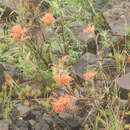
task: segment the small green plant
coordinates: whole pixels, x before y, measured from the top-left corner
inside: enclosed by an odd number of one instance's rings
[[[122,119],[123,115],[122,114],[122,118],[121,115],[122,113],[120,109],[118,108],[120,107],[116,107],[112,108],[111,105],[109,108],[105,110],[106,109],[101,109],[99,112],[99,114],[96,118],[96,124],[94,129],[97,130],[100,128],[103,128],[107,130],[124,130],[124,128],[123,117]]]

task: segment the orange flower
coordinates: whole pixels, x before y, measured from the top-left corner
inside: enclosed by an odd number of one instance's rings
[[[11,32],[16,33],[23,34],[27,32],[27,29],[25,28],[23,28],[19,25],[15,25],[17,26],[13,26],[11,29]]]
[[[128,63],[130,63],[130,57],[128,57],[125,62]]]
[[[12,78],[13,77],[9,74],[5,74],[5,76],[4,74],[5,80],[11,80]]]
[[[85,33],[90,33],[95,31],[95,26],[93,25],[91,26],[86,27],[83,31]]]
[[[85,80],[90,80],[94,78],[96,76],[97,72],[96,71],[92,71],[90,72],[86,72],[83,76]]]
[[[52,24],[50,23],[54,22],[55,18],[54,19],[53,14],[49,13],[46,13],[41,19],[41,21],[45,24]]]
[[[17,40],[21,38],[21,34],[17,33],[11,33],[10,36],[11,36],[11,40]]]
[[[55,102],[52,102],[52,109],[53,111],[62,115],[64,114],[65,109],[68,110],[72,110],[72,104],[71,103],[73,98],[71,96],[67,95],[66,96],[62,96],[55,100]]]
[[[3,84],[6,86],[13,86],[13,83],[11,81],[7,81]]]
[[[5,74],[5,83],[3,83],[7,86],[12,86],[13,84],[11,75],[7,74]]]
[[[56,75],[55,80],[64,85],[68,85],[70,82],[74,80],[73,78],[67,75],[65,75],[58,73],[60,74]]]
[[[25,28],[23,28],[19,25],[17,25],[11,28],[11,32],[12,32],[10,36],[11,36],[11,40],[19,40],[23,41],[31,38],[29,37],[31,36],[24,36],[25,33],[27,33],[27,29]]]

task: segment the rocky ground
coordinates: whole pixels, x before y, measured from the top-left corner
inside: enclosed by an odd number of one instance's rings
[[[57,114],[51,114],[47,113],[45,109],[41,105],[37,104],[31,108],[20,103],[14,106],[10,115],[11,118],[8,120],[3,120],[0,115],[0,130],[76,130],[85,129],[81,127],[87,122],[90,122],[87,120],[92,113],[86,115],[82,117],[78,115],[71,113],[66,113],[62,116]],[[125,42],[127,35],[125,31],[130,25],[130,1],[121,1],[123,0],[118,1],[112,0],[108,2],[108,0],[98,0],[95,4],[96,11],[99,11],[104,18],[105,22],[104,26],[111,30],[109,34],[110,40],[115,43],[115,47],[118,42],[118,46],[122,47]],[[79,40],[83,45],[88,44],[92,44],[87,49],[83,47],[84,52],[77,62],[73,66],[73,73],[80,77],[81,81],[83,78],[83,74],[87,71],[95,70],[100,67],[100,63],[97,58],[97,48],[95,39],[95,35],[94,33],[90,35],[86,36],[86,34],[82,30],[86,26],[79,22],[73,22],[67,26],[71,29],[77,40]],[[127,69],[125,70],[126,74],[118,78],[117,79],[117,83],[119,87],[121,94],[121,98],[118,102],[119,106],[122,107],[129,103],[128,98],[128,94],[130,90],[130,65],[129,62],[126,66]],[[28,84],[32,86],[32,88],[39,86],[40,90],[40,83],[33,84],[26,78],[22,76],[21,72],[13,65],[6,63],[0,65],[0,85],[2,85],[5,80],[4,77],[4,71],[8,72],[14,79],[19,81],[24,84]],[[114,68],[116,68],[115,63],[115,59],[111,57],[105,57],[110,51],[111,53],[111,48],[105,48],[104,50],[100,50],[100,40],[99,43],[98,54],[104,57],[101,61],[101,63],[105,72],[109,73],[113,72]],[[60,33],[60,28],[54,32],[47,32],[46,37],[52,37]],[[86,13],[86,18],[88,19],[94,16],[90,8],[90,12]],[[86,90],[79,89],[81,90],[75,90],[75,93],[78,95],[85,92]],[[56,90],[56,93],[59,93],[61,95],[67,92],[63,89]],[[77,9],[73,7],[66,7],[69,9],[75,14]],[[98,89],[95,91],[100,91],[99,87],[101,84],[99,79],[98,86],[94,89]],[[3,14],[0,19],[4,19],[8,15]],[[93,113],[95,109],[91,109],[89,105],[88,110]],[[129,117],[126,117],[126,123],[130,123]],[[7,7],[6,13],[10,11],[10,7]],[[104,130],[106,129],[101,129]]]

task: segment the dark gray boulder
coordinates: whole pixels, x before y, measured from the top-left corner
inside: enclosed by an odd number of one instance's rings
[[[5,67],[1,64],[0,65],[0,86],[5,82],[4,71],[5,71]]]
[[[114,35],[125,36],[126,34],[127,29],[130,27],[130,15],[129,11],[130,7],[130,2],[123,2],[119,5],[114,6],[112,9],[110,9],[103,13],[103,15],[106,21],[111,29],[111,30],[113,34]]]

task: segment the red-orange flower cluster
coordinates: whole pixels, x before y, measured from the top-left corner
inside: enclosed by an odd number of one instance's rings
[[[72,110],[72,100],[73,98],[71,96],[67,95],[66,96],[62,96],[55,100],[55,102],[52,102],[52,109],[53,111],[62,115],[63,115],[65,110]]]
[[[73,78],[67,75],[66,75],[59,73],[60,74],[56,75],[55,80],[64,85],[68,85],[70,82],[74,80]]]
[[[31,36],[24,36],[25,32],[26,34],[28,30],[25,28],[23,28],[19,25],[17,25],[11,28],[11,30],[12,34],[11,32],[11,40],[18,40],[23,41],[31,38],[29,37]]]
[[[5,74],[4,78],[5,76],[5,83],[3,83],[7,86],[12,86],[13,84],[12,80],[12,76],[9,74]]]
[[[93,25],[91,26],[86,27],[83,31],[85,33],[90,33],[95,31],[95,26]]]
[[[126,58],[126,62],[125,60],[126,63],[130,63],[130,57]]]
[[[50,23],[54,22],[55,18],[54,19],[53,14],[49,13],[46,13],[41,19],[41,21],[45,24],[52,24]]]
[[[97,72],[96,71],[92,71],[90,72],[86,72],[83,76],[84,79],[86,80],[90,80],[94,78],[97,74]]]

